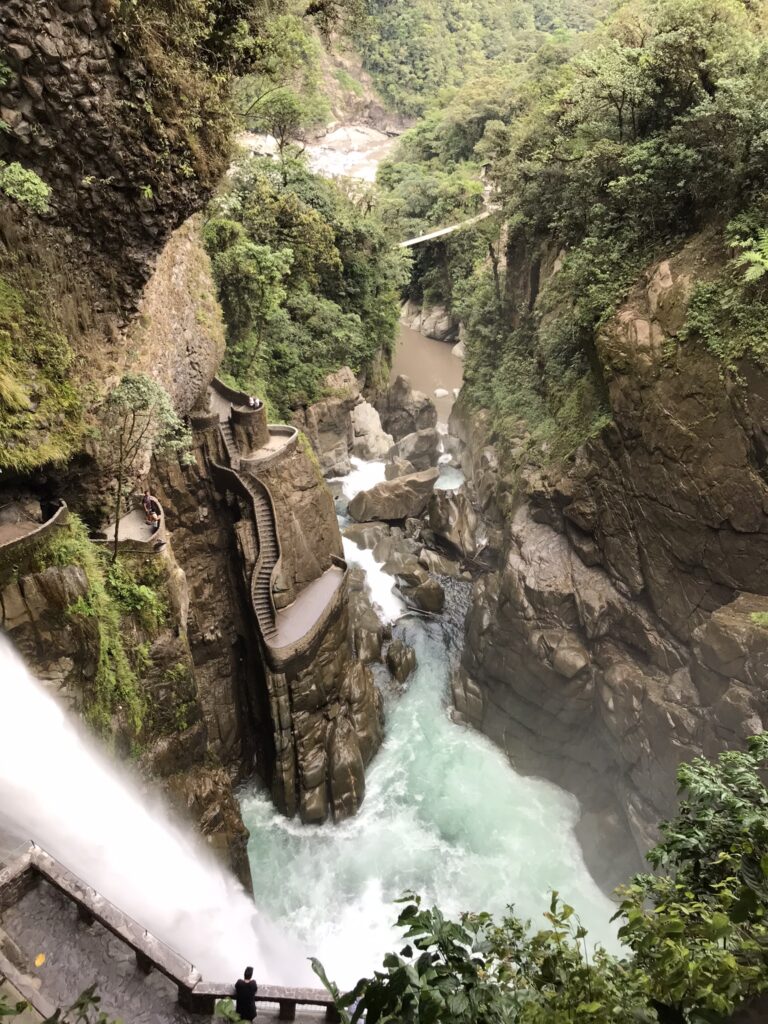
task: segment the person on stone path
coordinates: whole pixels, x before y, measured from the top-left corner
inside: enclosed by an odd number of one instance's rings
[[[248,403],[249,407],[253,409],[260,409],[262,405],[261,400],[254,396],[249,396]]]
[[[152,525],[153,528],[152,533],[156,532],[159,527],[162,513],[161,507],[157,499],[151,495],[150,490],[145,490],[142,503],[145,513],[145,519],[147,524]]]
[[[253,978],[253,968],[249,966],[245,968],[243,979],[239,979],[234,986],[236,995],[235,1006],[236,1011],[243,1021],[253,1021],[256,1016],[256,1003],[255,999],[258,989],[257,983]]]

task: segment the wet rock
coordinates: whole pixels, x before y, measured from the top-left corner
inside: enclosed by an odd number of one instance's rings
[[[474,558],[487,546],[488,537],[484,522],[477,513],[467,492],[467,488],[463,486],[455,491],[435,490],[431,496],[427,508],[426,521],[430,529],[438,536],[451,545],[465,557]]]
[[[392,457],[388,456],[388,460],[385,469],[385,479],[389,481],[396,478],[414,473],[417,469],[411,462],[398,456]]]
[[[419,554],[419,561],[429,572],[439,575],[457,577],[461,575],[461,568],[457,562],[439,553],[428,548],[423,548]]]
[[[387,650],[386,663],[393,677],[402,685],[416,668],[416,658],[414,649],[397,638],[390,643]]]
[[[351,420],[353,433],[352,448],[352,453],[358,457],[367,460],[376,460],[383,459],[392,447],[393,441],[392,436],[383,430],[379,414],[372,404],[366,402],[360,402],[352,411]]]
[[[423,511],[440,473],[436,468],[381,483],[367,491],[360,492],[349,504],[349,514],[359,522],[374,520],[394,521],[419,516]]]
[[[365,792],[365,777],[364,764],[357,736],[350,722],[344,718],[337,718],[331,726],[329,750],[330,766],[330,781],[331,801],[334,821],[339,822],[355,814],[363,800]]]
[[[248,891],[253,891],[247,850],[248,832],[242,821],[239,805],[233,793],[230,778],[222,768],[198,766],[167,778],[164,782],[164,788],[172,804],[182,811],[185,816],[199,823],[199,827],[209,846],[224,863],[228,864]]]
[[[390,528],[388,524],[379,522],[350,523],[344,530],[344,537],[352,541],[359,547],[367,549],[374,549],[381,540],[390,536]]]
[[[376,397],[374,404],[380,413],[382,426],[396,441],[407,435],[423,429],[437,427],[437,410],[432,401],[424,394],[413,389],[407,376],[400,374],[386,392]]]
[[[405,592],[408,600],[423,610],[435,613],[442,612],[445,602],[445,594],[441,585],[434,578],[430,578]]]
[[[370,667],[358,661],[350,665],[345,675],[340,692],[341,699],[346,703],[348,716],[353,725],[364,764],[369,763],[381,744],[384,731],[384,717],[383,704]]]
[[[407,435],[397,442],[390,450],[388,454],[388,459],[393,460],[400,459],[410,462],[417,471],[423,471],[437,464],[440,441],[440,436],[436,428],[426,428]]]

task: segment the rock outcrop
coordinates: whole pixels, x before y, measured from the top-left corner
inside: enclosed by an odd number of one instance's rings
[[[401,308],[400,320],[407,326],[431,338],[442,341],[457,341],[459,334],[459,323],[448,309],[442,306],[438,306],[423,308],[412,300],[408,300]]]
[[[372,488],[356,495],[349,504],[349,514],[360,523],[373,520],[394,521],[419,516],[424,510],[439,475],[438,470],[434,468],[377,484]]]
[[[266,673],[274,733],[275,761],[271,789],[278,808],[290,816],[298,814],[305,823],[320,823],[330,817],[337,822],[356,813],[362,802],[365,791],[364,768],[380,745],[383,735],[383,710],[380,696],[368,667],[353,657],[346,602],[318,646],[304,662],[283,673]]]
[[[306,434],[319,460],[324,476],[342,476],[352,469],[349,457],[353,443],[352,414],[355,408],[362,400],[357,379],[349,367],[343,367],[337,373],[329,375],[324,383],[330,396],[294,412],[293,423]]]
[[[624,812],[640,851],[652,841],[655,825],[674,806],[674,772],[678,761],[736,746],[768,723],[768,689],[766,685],[768,582],[768,486],[762,473],[768,428],[764,413],[768,388],[765,377],[744,363],[739,380],[726,374],[711,354],[675,340],[684,316],[693,273],[706,273],[706,263],[696,240],[675,258],[655,266],[598,338],[598,352],[607,380],[613,422],[563,469],[524,469],[508,481],[488,447],[488,434],[480,418],[471,429],[464,418],[464,466],[474,486],[474,511],[505,518],[502,567],[475,584],[462,669],[454,687],[458,712],[496,740],[522,769],[549,776],[581,796],[591,814],[591,843],[619,850]],[[464,537],[459,510],[442,508],[433,497],[433,526],[455,543]]]
[[[259,470],[259,477],[270,491],[280,529],[281,559],[273,590],[276,606],[280,608],[290,604],[305,586],[320,576],[330,566],[332,556],[341,557],[343,553],[333,500],[315,463],[307,451],[299,447],[283,458]]]
[[[151,101],[155,83],[142,53],[127,48],[114,6],[102,0],[41,0],[30,5],[26,0],[5,0],[0,15],[0,48],[10,72],[0,86],[0,159],[17,160],[34,171],[52,188],[56,223],[86,242],[83,248],[90,266],[129,300],[149,273],[153,259],[172,229],[201,207],[208,190],[225,167],[226,151],[203,154],[199,146],[170,145],[162,113]],[[189,164],[207,158],[208,180],[204,184]],[[173,134],[178,136],[179,109],[173,111]]]
[[[381,421],[378,413],[374,406],[362,400],[352,411],[351,417],[353,437],[352,444],[352,454],[364,460],[378,460],[384,458],[393,446],[393,438],[382,429]]]
[[[128,328],[125,348],[127,368],[136,373],[145,373],[159,382],[169,394],[177,411],[183,415],[187,415],[205,392],[220,365],[225,345],[223,319],[216,295],[209,259],[201,241],[201,217],[194,216],[174,232],[161,252],[141,297],[137,315]]]
[[[428,427],[406,435],[390,448],[387,456],[389,460],[395,461],[400,460],[409,462],[416,471],[423,471],[437,465],[440,442],[440,436],[436,428]]]
[[[407,435],[424,429],[435,428],[437,424],[437,411],[433,402],[424,394],[413,389],[407,376],[399,375],[389,388],[375,398],[374,403],[380,415],[383,428],[397,441]]]

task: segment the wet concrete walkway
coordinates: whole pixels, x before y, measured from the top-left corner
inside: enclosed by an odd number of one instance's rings
[[[147,974],[138,968],[133,950],[98,923],[88,925],[80,920],[76,906],[48,882],[41,882],[4,913],[0,919],[0,946],[8,958],[18,969],[38,980],[40,993],[57,1006],[68,1006],[86,989],[95,984],[101,999],[100,1008],[111,1018],[119,1018],[127,1024],[208,1024],[214,1017],[190,1013],[178,1005],[176,986],[157,970]],[[304,1011],[298,1008],[295,1019],[302,1024],[319,1024],[326,1019],[323,1012]],[[277,1021],[279,1011],[277,1005],[259,1004],[257,1020]],[[41,952],[46,960],[38,969],[33,965]]]

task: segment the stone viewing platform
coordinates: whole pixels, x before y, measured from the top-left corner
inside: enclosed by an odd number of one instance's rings
[[[118,549],[123,551],[134,550],[159,550],[165,544],[165,517],[161,510],[160,522],[157,529],[153,529],[152,524],[148,524],[142,507],[129,512],[120,519],[118,525]],[[96,536],[91,538],[97,543],[110,545],[114,543],[115,531],[115,524],[113,520]]]
[[[40,1021],[52,1015],[56,1006],[70,1004],[96,980],[101,1011],[134,1024],[188,1024],[212,1020],[217,1000],[233,997],[233,981],[211,982],[203,979],[200,971],[37,846],[31,843],[0,869],[0,990],[27,1001],[31,1007],[24,1024]],[[267,979],[259,978],[258,1015],[260,1020],[296,1020],[306,1024],[339,1020],[326,990],[268,986]],[[45,954],[45,963],[38,967],[34,963],[40,953]]]
[[[50,533],[58,526],[63,526],[68,520],[68,510],[65,502],[61,501],[58,508],[44,521],[34,519],[26,508],[19,502],[13,501],[0,509],[0,551],[16,553],[31,543],[35,543]]]

